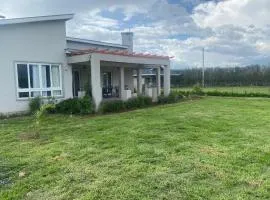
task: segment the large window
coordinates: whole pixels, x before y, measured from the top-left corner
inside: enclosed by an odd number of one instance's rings
[[[17,79],[17,92],[18,98],[28,98],[40,96],[43,97],[57,97],[62,96],[62,91],[61,70],[61,66],[56,64],[47,64],[27,63],[16,63]]]

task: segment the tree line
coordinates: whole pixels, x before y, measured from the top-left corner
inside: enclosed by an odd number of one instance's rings
[[[211,68],[205,68],[205,86],[211,87],[214,86],[270,86],[270,66],[260,65],[250,65],[245,67],[227,67],[223,68],[219,67]],[[202,82],[202,68],[190,68],[192,69],[187,69],[172,71],[172,74],[177,73],[178,75],[171,76],[171,84],[173,87],[188,86],[192,86]]]

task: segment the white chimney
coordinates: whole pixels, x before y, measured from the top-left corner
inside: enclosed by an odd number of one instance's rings
[[[128,46],[128,50],[131,54],[133,51],[133,34],[134,36],[133,32],[123,32],[121,33],[122,39],[122,45]]]

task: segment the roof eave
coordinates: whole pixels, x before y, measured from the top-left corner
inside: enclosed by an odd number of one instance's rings
[[[62,20],[67,21],[73,18],[74,16],[74,14],[63,14],[61,15],[54,15],[46,16],[30,17],[22,18],[4,19],[0,20],[0,25],[9,25],[13,24],[30,23],[36,22],[51,21],[55,21]]]

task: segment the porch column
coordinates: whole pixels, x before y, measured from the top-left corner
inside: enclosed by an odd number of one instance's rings
[[[124,79],[124,67],[120,67],[120,89],[121,99],[124,99],[124,95],[123,97],[125,88]]]
[[[170,65],[166,65],[168,66],[164,66],[164,95],[167,96],[170,94]]]
[[[158,67],[157,70],[157,75],[156,79],[157,83],[156,81],[157,85],[157,95],[159,96],[161,93],[161,75],[160,70],[161,72],[160,67]]]
[[[92,54],[90,63],[91,65],[91,78],[92,92],[92,96],[95,106],[95,110],[98,111],[100,104],[102,100],[102,93],[101,84],[100,75],[101,77],[100,70],[100,60],[97,56],[93,55]]]
[[[137,69],[137,94],[140,95],[142,94],[142,69]]]

